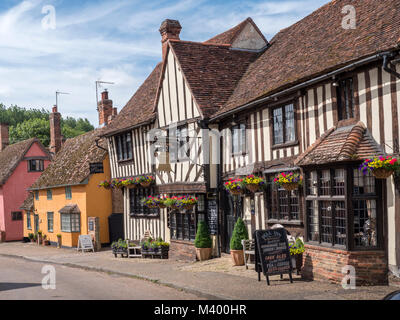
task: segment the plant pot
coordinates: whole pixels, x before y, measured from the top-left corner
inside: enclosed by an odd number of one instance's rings
[[[249,184],[247,185],[246,186],[246,187],[249,191],[254,193],[259,191],[260,190],[260,186],[255,184]]]
[[[281,186],[287,191],[293,191],[298,189],[299,185],[298,183],[286,183]]]
[[[243,189],[238,189],[240,190],[234,189],[232,190],[230,190],[231,195],[237,196],[238,195],[242,195],[243,193]]]
[[[245,264],[244,261],[244,257],[243,250],[230,250],[231,258],[232,256],[232,261],[234,266],[243,266]]]
[[[208,260],[211,258],[212,248],[196,248],[196,256],[199,261],[203,261]]]
[[[58,239],[57,246],[57,248],[61,248],[62,247],[62,243],[61,239]]]
[[[152,182],[143,182],[139,184],[144,188],[146,188],[150,187],[151,183]]]
[[[390,177],[394,172],[395,171],[385,169],[383,168],[380,168],[372,170],[372,174],[378,179],[386,179]]]

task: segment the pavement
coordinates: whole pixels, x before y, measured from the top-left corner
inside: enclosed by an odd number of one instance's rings
[[[380,300],[390,293],[400,289],[394,286],[357,287],[353,290],[344,290],[341,285],[318,281],[304,281],[298,276],[294,276],[294,284],[290,283],[287,275],[281,280],[279,276],[271,277],[271,285],[267,286],[265,279],[259,283],[257,279],[257,273],[253,270],[247,270],[243,267],[232,267],[229,255],[223,255],[223,257],[202,262],[190,262],[154,259],[126,258],[115,258],[110,249],[104,249],[99,252],[93,253],[89,252],[83,253],[73,249],[58,249],[54,247],[45,247],[30,243],[11,242],[13,243],[0,243],[0,257],[10,257],[92,271],[102,272],[119,276],[145,280],[172,288],[178,289],[201,298],[209,299],[270,300]]]

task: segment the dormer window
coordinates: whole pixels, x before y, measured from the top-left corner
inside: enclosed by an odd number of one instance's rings
[[[338,119],[343,120],[353,118],[355,117],[355,111],[354,92],[353,81],[352,77],[347,79],[341,80],[338,83],[337,91],[338,103]]]
[[[28,172],[40,172],[44,171],[44,161],[42,160],[34,159],[32,160],[28,160]]]

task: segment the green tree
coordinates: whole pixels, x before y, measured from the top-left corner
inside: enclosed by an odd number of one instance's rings
[[[212,242],[207,225],[206,225],[205,221],[199,221],[196,235],[195,242],[194,243],[196,248],[211,248],[212,246]]]
[[[241,241],[243,240],[247,240],[248,238],[248,232],[243,220],[239,217],[236,223],[234,228],[232,237],[230,241],[230,249],[233,250],[242,250],[243,248]]]
[[[48,120],[44,119],[37,118],[33,118],[17,124],[16,126],[10,126],[10,143],[14,143],[25,140],[35,137],[39,139],[45,146],[49,146],[50,138],[49,134],[50,130],[50,125]]]

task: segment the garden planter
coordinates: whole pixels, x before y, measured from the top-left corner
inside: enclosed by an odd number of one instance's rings
[[[143,182],[139,184],[144,188],[146,188],[150,187],[151,183],[152,182]]]
[[[260,190],[260,186],[255,184],[248,184],[250,185],[246,185],[246,187],[249,191],[254,193],[259,191]]]
[[[281,186],[287,191],[293,191],[298,189],[299,185],[298,183],[286,183]]]
[[[394,172],[394,171],[381,168],[376,169],[372,170],[372,174],[378,179],[386,179],[390,177]]]
[[[127,257],[128,255],[127,249],[120,248],[114,249],[113,248],[113,253],[116,258],[118,254],[121,254],[121,257]]]
[[[243,266],[245,264],[244,261],[244,257],[243,250],[230,250],[231,258],[232,256],[232,261],[234,266]]]
[[[57,248],[61,248],[62,246],[62,242],[61,238],[58,238],[57,244]]]
[[[199,261],[203,261],[208,260],[211,258],[212,248],[196,248],[196,256]]]

